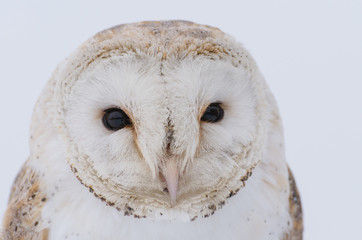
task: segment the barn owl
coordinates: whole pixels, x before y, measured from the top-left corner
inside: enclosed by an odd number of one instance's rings
[[[119,25],[100,32],[88,40],[57,67],[38,100],[32,118],[30,142],[30,155],[17,176],[12,188],[8,207],[3,220],[2,234],[4,239],[210,239],[260,239],[301,240],[303,227],[301,204],[293,176],[285,161],[281,121],[274,98],[250,54],[233,38],[216,28],[185,21],[161,21]]]

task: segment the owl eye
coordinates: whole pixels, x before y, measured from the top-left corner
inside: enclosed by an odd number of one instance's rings
[[[102,120],[105,127],[110,130],[115,131],[116,131],[132,124],[129,118],[126,113],[122,110],[117,108],[109,108],[111,109],[107,109],[104,111],[104,115]]]
[[[201,118],[202,121],[209,122],[213,123],[222,120],[222,119],[224,115],[224,111],[221,107],[220,104],[222,103],[211,103],[207,108]]]

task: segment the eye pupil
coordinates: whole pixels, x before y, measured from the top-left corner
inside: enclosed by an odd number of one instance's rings
[[[104,126],[108,129],[114,131],[116,131],[132,124],[129,118],[126,113],[122,110],[117,108],[112,108],[104,111],[103,122]]]
[[[212,122],[212,123],[216,122],[221,121],[224,115],[224,110],[221,108],[220,103],[211,103],[207,108],[204,113],[201,119],[203,121],[208,122]]]

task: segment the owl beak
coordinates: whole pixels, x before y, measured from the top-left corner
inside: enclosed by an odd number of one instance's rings
[[[169,193],[171,201],[171,206],[175,205],[176,201],[178,184],[179,178],[179,172],[176,161],[173,159],[168,159],[170,160],[166,162],[164,171],[163,172],[163,176],[165,180],[167,185],[167,189]]]

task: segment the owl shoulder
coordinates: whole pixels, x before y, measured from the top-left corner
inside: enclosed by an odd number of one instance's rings
[[[12,187],[7,209],[4,216],[3,223],[3,239],[48,239],[48,229],[41,229],[41,211],[47,199],[45,193],[41,188],[41,181],[37,172],[31,167],[26,162],[16,177]]]
[[[283,240],[302,240],[303,238],[303,215],[301,201],[298,189],[293,175],[292,172],[288,166],[289,184],[290,191],[289,196],[289,211],[291,218],[292,223],[287,223],[292,225],[291,229],[288,234],[287,232],[284,237]]]

